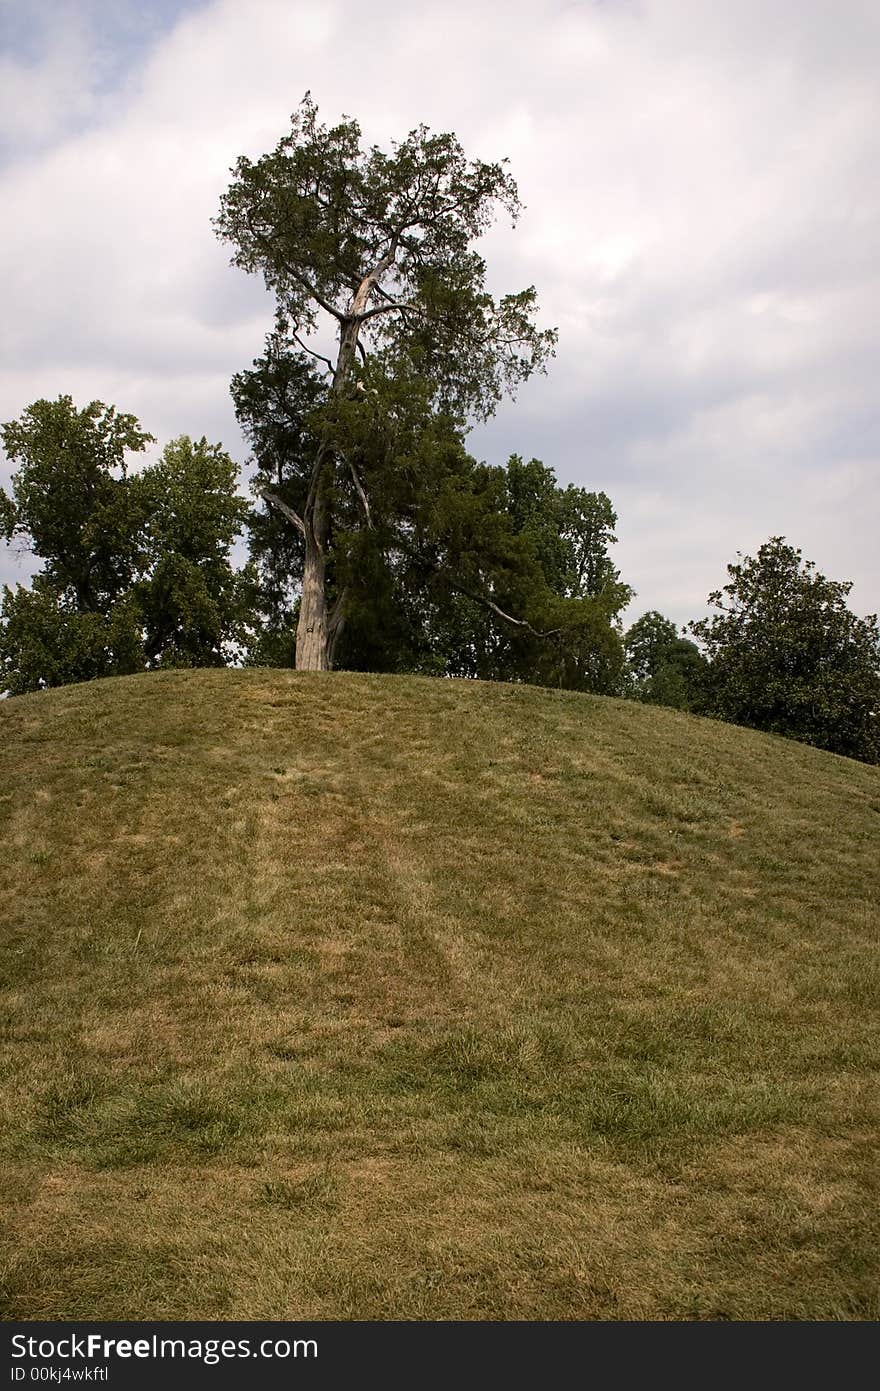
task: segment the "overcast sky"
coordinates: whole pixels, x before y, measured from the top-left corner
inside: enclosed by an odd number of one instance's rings
[[[134,414],[162,443],[182,433],[220,440],[243,465],[247,455],[232,412],[228,380],[260,353],[273,308],[259,281],[233,268],[210,226],[235,157],[273,149],[307,88],[328,123],[344,113],[359,119],[367,140],[384,146],[419,123],[458,134],[469,156],[508,158],[526,209],[515,231],[500,223],[482,244],[494,290],[538,287],[542,323],[560,327],[557,359],[469,441],[476,457],[502,463],[512,451],[552,464],[560,480],[607,491],[619,514],[616,562],[638,594],[628,617],[656,607],[680,623],[701,613],[737,550],[752,553],[769,535],[784,534],[832,578],[855,580],[850,603],[858,614],[879,609],[880,395],[880,7],[876,0],[612,0],[589,3],[412,3],[309,0],[0,0],[4,49],[0,58],[0,259],[4,270],[0,420],[11,420],[36,398],[70,394],[79,407],[96,397]],[[0,581],[26,580],[30,561],[0,546]]]

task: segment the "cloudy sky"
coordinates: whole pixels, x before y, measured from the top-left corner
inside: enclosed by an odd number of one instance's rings
[[[875,0],[598,0],[586,3],[498,0],[357,3],[342,0],[0,0],[3,46],[0,56],[0,257],[4,270],[0,420],[13,419],[34,399],[69,393],[80,407],[96,397],[133,413],[162,443],[182,432],[221,441],[243,465],[247,455],[231,409],[228,380],[260,352],[273,307],[258,281],[232,268],[210,225],[235,157],[273,149],[307,88],[327,121],[355,115],[368,141],[384,145],[420,123],[457,133],[471,156],[508,157],[526,209],[515,231],[499,223],[483,246],[497,292],[537,285],[544,323],[559,325],[559,351],[547,377],[536,379],[470,440],[476,456],[501,463],[513,450],[553,465],[560,480],[608,491],[619,513],[617,564],[638,593],[629,617],[656,607],[680,623],[699,615],[738,550],[752,553],[771,534],[784,534],[831,577],[855,581],[850,604],[860,614],[879,609],[880,393],[880,7]],[[0,581],[26,580],[32,562],[0,545]]]

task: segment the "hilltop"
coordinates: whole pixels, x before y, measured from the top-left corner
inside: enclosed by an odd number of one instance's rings
[[[157,673],[53,690],[0,705],[0,790],[6,1247],[3,1314],[6,1318],[859,1319],[878,1317],[877,1039],[880,770],[770,736],[639,704],[526,687],[420,679],[252,670]]]

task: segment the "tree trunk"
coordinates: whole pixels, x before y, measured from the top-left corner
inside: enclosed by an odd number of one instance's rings
[[[344,619],[342,608],[337,615],[330,615],[326,589],[326,548],[330,538],[330,528],[324,493],[328,460],[321,445],[313,477],[313,495],[306,507],[304,517],[305,556],[296,643],[295,669],[307,671],[327,671],[332,669],[334,652]],[[339,352],[331,390],[341,392],[346,384],[356,350],[358,323],[354,318],[341,324]]]
[[[317,543],[310,527],[306,532],[305,555],[299,616],[296,639],[296,670],[325,671],[331,668],[328,634],[328,610],[325,585],[325,575],[326,567],[324,553]]]
[[[326,548],[330,538],[330,528],[325,491],[328,463],[323,444],[316,460],[310,497],[305,509],[301,527],[305,540],[305,557],[296,644],[296,670],[332,670],[335,649],[345,621],[346,611],[345,595],[340,596],[332,614],[329,613],[326,590]],[[356,356],[360,329],[374,286],[382,273],[393,261],[396,250],[396,241],[392,252],[364,277],[351,302],[348,313],[339,315],[339,349],[331,387],[332,393],[342,393],[349,384]]]

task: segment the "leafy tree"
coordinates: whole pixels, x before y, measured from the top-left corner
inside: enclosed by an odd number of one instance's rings
[[[430,389],[420,374],[401,364],[393,380],[382,380],[382,363],[366,363],[359,378],[364,390],[335,400],[332,411],[320,405],[321,384],[303,358],[289,352],[281,334],[270,334],[265,355],[232,381],[238,419],[255,452],[257,497],[271,485],[274,506],[250,517],[250,547],[259,571],[265,626],[248,658],[255,662],[293,664],[291,615],[303,553],[300,531],[285,522],[287,512],[301,513],[309,487],[317,419],[352,462],[360,485],[369,496],[369,526],[361,525],[362,503],[354,490],[335,497],[334,578],[346,591],[346,624],[335,632],[333,663],[364,670],[429,672],[616,689],[622,660],[620,637],[612,625],[631,595],[608,558],[616,517],[608,497],[572,487],[559,489],[552,471],[536,460],[525,463],[515,455],[504,469],[478,465],[465,449],[461,427],[433,406]]]
[[[18,585],[14,590],[4,585],[0,623],[0,689],[17,696],[33,690],[143,670],[143,657],[140,614],[130,595],[120,598],[105,612],[80,610],[43,575],[35,576],[31,589]]]
[[[680,635],[675,624],[654,609],[640,617],[629,629],[624,637],[629,683],[628,694],[647,703],[665,705],[684,710],[697,710],[701,707],[705,677],[706,662],[694,643]]]
[[[471,535],[466,528],[437,570],[441,592],[444,575],[457,600],[452,609],[454,641],[447,640],[447,672],[486,679],[517,680],[609,693],[617,692],[624,662],[617,619],[633,593],[622,583],[607,551],[615,541],[616,514],[607,495],[569,486],[560,489],[552,470],[534,458],[527,463],[514,454],[503,469],[485,470],[480,534]],[[505,613],[520,615],[528,621],[498,623],[484,596],[487,592]],[[469,585],[460,582],[477,565]]]
[[[236,493],[237,466],[220,446],[182,436],[166,445],[160,460],[140,475],[149,515],[146,536],[149,570],[135,588],[143,620],[145,657],[149,666],[223,666],[230,660],[236,642],[241,642],[254,583],[250,574],[235,573],[228,554],[237,535],[241,532],[248,510],[247,502]]]
[[[45,562],[31,589],[4,587],[0,615],[0,685],[14,694],[37,688],[136,670],[142,665],[138,616],[130,598],[131,586],[146,562],[147,505],[139,479],[129,476],[126,454],[141,452],[152,439],[134,418],[96,400],[80,411],[68,395],[53,401],[39,400],[26,408],[20,419],[0,426],[7,457],[20,466],[12,478],[12,497],[0,490],[0,519],[6,541],[19,538]]]
[[[142,451],[152,439],[134,418],[96,401],[79,411],[67,395],[53,401],[37,400],[17,420],[0,427],[7,455],[20,466],[13,476],[11,497],[0,489],[0,520],[6,540],[20,537],[45,564],[30,589],[4,587],[0,617],[0,685],[13,693],[140,670],[146,666],[219,664],[225,661],[240,634],[249,576],[235,576],[227,552],[243,523],[247,503],[235,494],[236,467],[219,447],[182,437],[168,445],[158,463],[130,474],[126,454]]]
[[[709,596],[709,604],[720,612],[689,626],[703,644],[710,658],[709,702],[712,712],[729,721],[773,732],[872,763],[880,762],[880,635],[875,614],[861,620],[846,607],[851,582],[830,581],[780,535],[761,545],[755,558],[747,556],[728,567],[729,583]]]
[[[307,465],[295,503],[264,481],[261,495],[301,534],[302,564],[295,662],[302,669],[326,669],[335,662],[344,626],[361,604],[371,566],[378,564],[391,505],[400,501],[394,475],[423,452],[459,457],[464,421],[491,415],[502,396],[544,365],[556,339],[553,331],[536,329],[534,287],[496,299],[486,289],[486,264],[471,246],[501,208],[515,220],[520,207],[515,183],[502,165],[467,160],[457,138],[418,127],[389,152],[362,148],[360,127],[351,119],[330,128],[318,123],[316,107],[308,94],[292,118],[291,132],[260,160],[239,159],[215,225],[220,237],[235,246],[233,264],[261,274],[278,300],[278,324],[263,370],[263,386],[278,372],[316,405],[294,448],[307,447]],[[316,392],[303,367],[281,367],[278,358],[299,352],[324,362],[328,374]],[[338,339],[332,358],[323,358],[314,345],[316,332],[330,323]],[[412,429],[416,418],[431,441],[415,446]],[[267,421],[262,444],[271,440],[271,423]],[[419,492],[409,477],[403,491]],[[239,397],[249,385],[238,379]],[[401,384],[413,402],[403,402]]]

